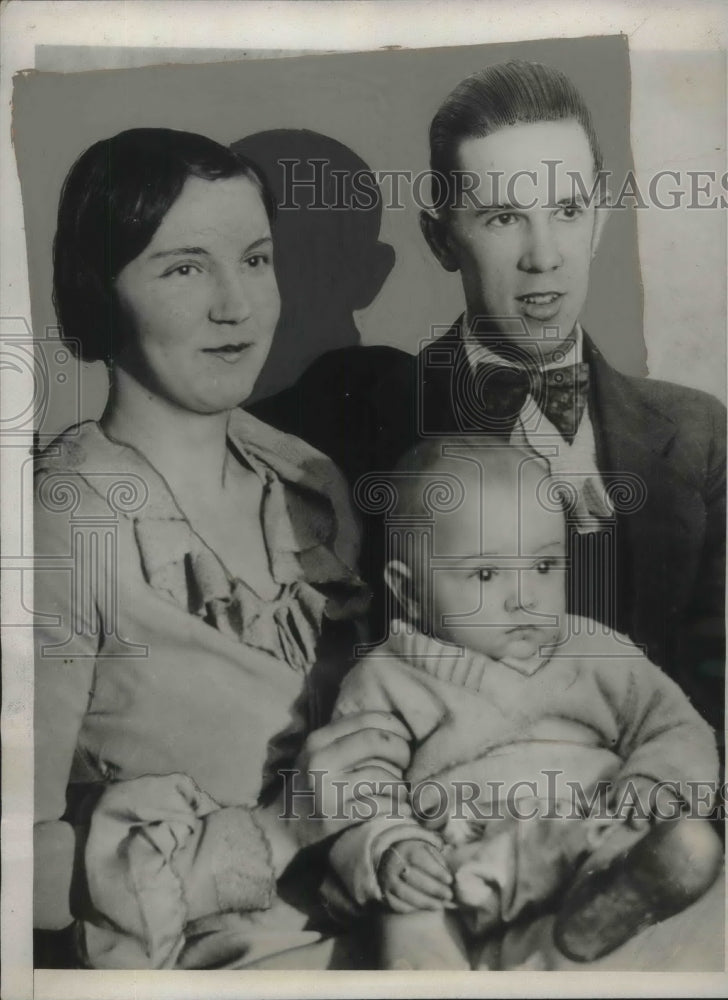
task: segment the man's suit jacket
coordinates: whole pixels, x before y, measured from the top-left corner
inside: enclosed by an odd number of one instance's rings
[[[606,481],[621,478],[645,496],[616,517],[619,571],[613,621],[605,623],[628,634],[687,691],[703,714],[722,730],[724,657],[725,495],[725,408],[709,394],[666,382],[624,375],[610,366],[586,335],[583,354],[590,367],[589,413],[595,436],[597,466]],[[353,348],[332,352],[316,361],[293,388],[256,406],[257,416],[301,437],[334,459],[353,484],[364,473],[388,470],[420,434],[454,434],[478,430],[470,387],[470,371],[458,323],[447,334],[427,344],[416,358],[389,347]],[[383,555],[381,526],[366,518],[363,570],[377,591]]]

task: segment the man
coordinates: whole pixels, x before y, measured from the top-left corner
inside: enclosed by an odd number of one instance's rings
[[[547,460],[569,501],[570,557],[570,607],[626,634],[682,685],[722,735],[724,628],[725,411],[713,397],[681,386],[623,375],[609,366],[579,324],[593,258],[607,217],[605,205],[590,196],[603,162],[591,117],[579,93],[562,73],[544,66],[517,62],[489,67],[460,83],[435,114],[430,131],[431,165],[438,179],[432,190],[438,207],[421,215],[424,237],[444,268],[460,273],[467,308],[448,333],[424,346],[416,360],[387,347],[338,351],[319,359],[287,396],[263,403],[259,415],[303,437],[335,459],[354,483],[363,473],[388,468],[419,434],[487,433],[526,447]],[[375,583],[382,554],[381,538],[372,530],[365,569]]]

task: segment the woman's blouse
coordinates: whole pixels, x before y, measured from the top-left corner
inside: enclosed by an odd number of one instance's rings
[[[220,557],[197,535],[179,508],[165,481],[137,450],[110,440],[95,421],[70,428],[41,455],[36,472],[35,553],[37,622],[35,700],[36,925],[59,928],[71,922],[70,899],[88,896],[97,910],[100,897],[118,907],[119,885],[130,881],[129,872],[112,877],[114,849],[132,831],[145,830],[137,851],[123,849],[137,862],[136,881],[153,886],[148,911],[121,939],[107,924],[125,925],[127,915],[144,909],[139,891],[113,920],[84,921],[86,958],[92,965],[176,964],[183,946],[180,929],[190,912],[172,862],[175,844],[199,834],[203,819],[210,831],[198,853],[208,851],[213,898],[221,910],[253,910],[271,905],[272,876],[264,841],[249,812],[279,767],[290,761],[304,733],[322,722],[323,704],[330,699],[319,682],[324,623],[355,621],[366,605],[366,590],[352,569],[357,559],[355,526],[345,486],[329,459],[288,435],[281,434],[240,410],[232,412],[228,447],[262,480],[261,523],[273,578],[281,589],[275,601],[263,601],[247,583],[231,576]],[[81,841],[74,836],[73,824],[83,826],[88,790],[113,784],[116,803],[92,814],[84,866],[73,862]],[[156,921],[161,930],[154,941],[135,925]],[[168,822],[167,839],[157,837],[160,821]],[[159,915],[159,898],[173,914]],[[345,664],[334,662],[332,678]]]

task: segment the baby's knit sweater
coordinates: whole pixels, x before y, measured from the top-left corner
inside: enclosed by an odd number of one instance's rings
[[[486,798],[496,798],[519,785],[535,798],[568,798],[567,782],[577,783],[588,796],[599,782],[610,781],[616,789],[635,778],[674,783],[683,797],[690,795],[689,782],[716,782],[718,763],[714,734],[677,685],[647,659],[628,639],[584,618],[567,617],[562,633],[567,638],[542,660],[503,662],[423,635],[401,622],[393,622],[388,640],[365,656],[344,679],[335,711],[336,717],[372,710],[395,712],[412,733],[412,758],[405,777],[413,787],[434,779],[451,789],[453,780],[476,782]],[[436,843],[437,839],[409,816],[397,820],[381,815],[347,831],[335,844],[330,857],[333,868],[357,903],[381,898],[375,875],[380,855],[394,842],[415,836]]]

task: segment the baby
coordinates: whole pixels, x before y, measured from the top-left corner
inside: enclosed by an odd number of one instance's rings
[[[682,816],[695,782],[716,782],[718,764],[714,735],[679,688],[626,639],[586,620],[567,615],[565,605],[566,522],[543,463],[515,447],[441,438],[412,448],[391,477],[398,494],[399,547],[386,566],[385,580],[400,609],[385,644],[370,651],[345,678],[334,714],[338,717],[366,710],[394,711],[413,733],[407,803],[393,786],[374,818],[349,829],[333,844],[331,866],[357,904],[382,903],[382,965],[386,968],[483,968],[482,943],[520,917],[561,904],[555,930],[556,945],[572,960],[590,960],[611,951],[643,927],[675,913],[699,897],[713,882],[721,865],[721,844],[707,820]]]

